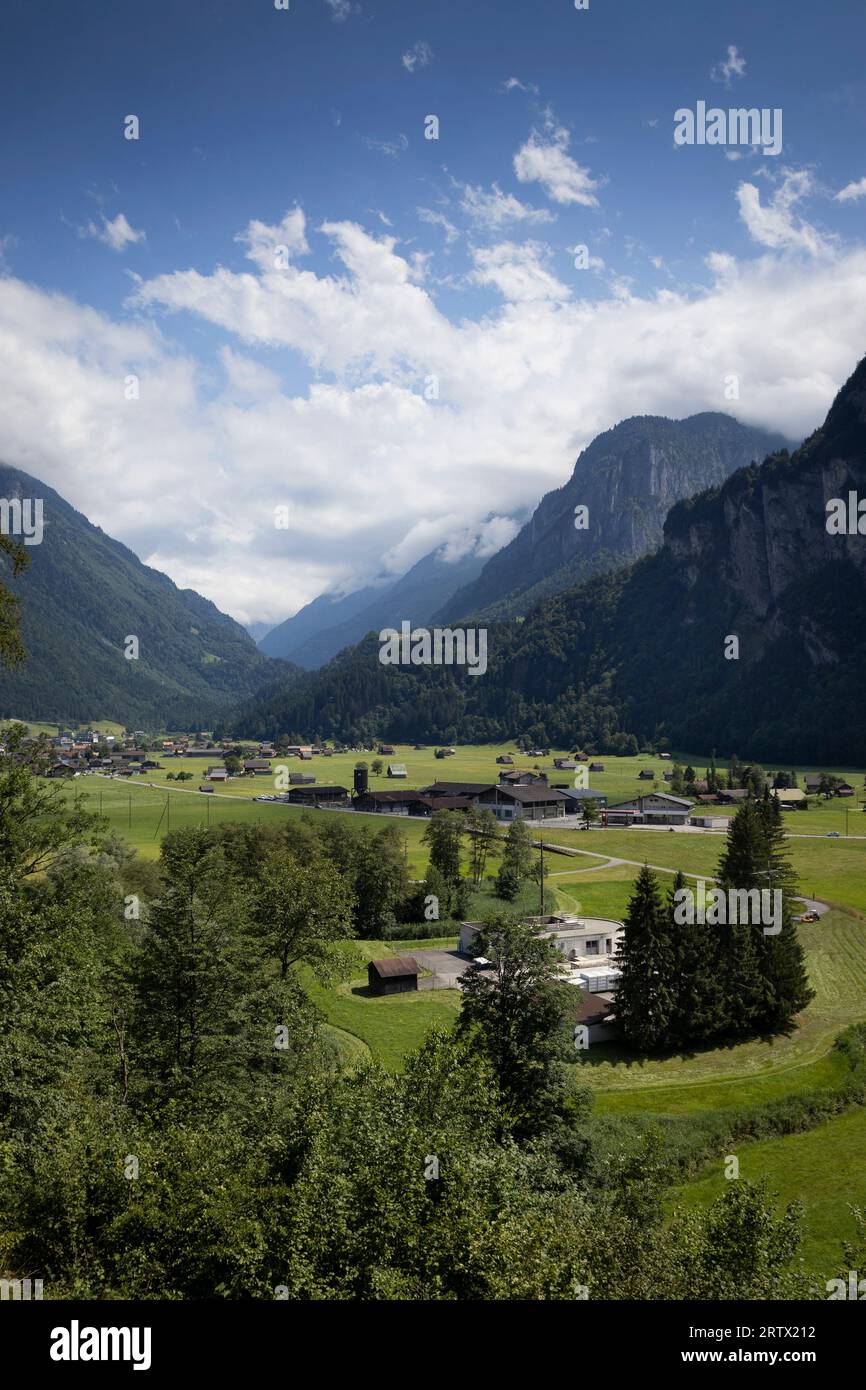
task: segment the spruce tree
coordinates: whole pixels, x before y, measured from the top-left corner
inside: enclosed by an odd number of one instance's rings
[[[667,900],[672,950],[671,986],[673,997],[673,1011],[670,1028],[671,1038],[676,1045],[683,1047],[706,1041],[720,1031],[723,1015],[718,976],[718,940],[714,929],[697,920],[697,914],[691,914],[693,921],[678,922],[674,914],[677,906],[676,894],[686,886],[684,875],[678,870]]]
[[[674,1008],[672,985],[673,957],[670,922],[666,908],[662,904],[658,879],[645,864],[639,872],[625,918],[623,937],[619,944],[616,960],[620,975],[616,996],[616,1016],[625,1039],[640,1052],[656,1051],[670,1042]]]
[[[762,967],[767,987],[767,1025],[775,1029],[785,1028],[815,995],[810,986],[802,948],[793,914],[791,898],[796,888],[796,877],[786,854],[783,814],[777,797],[766,794],[759,806],[764,841],[763,852],[767,866],[767,881],[771,892],[782,891],[782,920],[780,932],[772,935],[762,934],[761,943]]]
[[[503,855],[496,882],[496,892],[499,897],[507,901],[513,901],[517,896],[524,882],[529,878],[532,869],[533,855],[530,832],[522,818],[518,817],[511,822],[507,833]]]
[[[764,1025],[767,1014],[768,986],[764,978],[758,944],[761,928],[760,922],[729,922],[714,929],[719,932],[719,977],[723,996],[726,1031],[739,1036],[745,1035]],[[766,886],[763,824],[755,802],[750,797],[739,808],[731,822],[717,875],[719,885],[727,894],[731,889],[758,890]]]

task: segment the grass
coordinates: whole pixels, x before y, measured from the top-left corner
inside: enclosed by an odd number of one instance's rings
[[[843,1241],[853,1239],[852,1205],[863,1206],[866,1196],[863,1174],[866,1155],[866,1109],[859,1106],[807,1132],[739,1145],[737,1151],[740,1178],[755,1181],[766,1179],[771,1191],[778,1194],[778,1207],[796,1199],[804,1200],[804,1238],[800,1253],[807,1270],[825,1279],[835,1276],[840,1265]],[[726,1180],[723,1175],[724,1155],[720,1155],[714,1171],[677,1190],[676,1196],[683,1205],[707,1205],[723,1192]]]
[[[758,1103],[809,1087],[816,1079],[834,1082],[833,1065],[826,1060],[835,1038],[849,1024],[866,1019],[866,923],[845,911],[832,911],[816,923],[800,927],[810,978],[817,995],[801,1016],[798,1027],[788,1036],[752,1040],[734,1045],[652,1059],[637,1059],[615,1044],[600,1044],[579,1056],[574,1065],[581,1068],[580,1077],[597,1088],[597,1103],[602,1109],[651,1111],[672,1114]]]
[[[453,1027],[459,1009],[460,995],[458,990],[421,991],[387,996],[375,996],[369,990],[366,971],[367,961],[417,949],[446,948],[455,944],[455,937],[430,941],[359,941],[354,943],[359,956],[364,962],[364,969],[353,973],[351,979],[331,988],[324,988],[316,982],[308,971],[301,972],[306,989],[324,1013],[330,1028],[355,1040],[356,1051],[352,1061],[359,1056],[370,1056],[392,1070],[401,1071],[406,1055],[418,1046],[433,1026]]]

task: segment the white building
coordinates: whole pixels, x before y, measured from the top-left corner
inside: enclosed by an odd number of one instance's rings
[[[540,935],[553,941],[566,962],[568,978],[591,992],[613,989],[617,975],[613,962],[623,930],[623,922],[616,920],[557,914],[549,916],[526,919],[527,923],[537,928]],[[459,948],[464,954],[475,955],[474,942],[485,923],[477,922],[463,922],[460,929]],[[589,971],[587,979],[582,978]]]

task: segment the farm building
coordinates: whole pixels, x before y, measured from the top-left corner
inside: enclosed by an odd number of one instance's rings
[[[387,744],[380,744],[377,751],[381,755],[388,756],[394,754],[396,750],[394,746]]]
[[[386,995],[406,992],[417,991],[419,968],[415,959],[410,956],[394,956],[368,962],[368,984],[372,993],[378,995]]]
[[[292,787],[285,795],[289,803],[311,806],[348,806],[350,800],[348,791],[345,787],[335,785],[319,786],[302,785]]]
[[[800,789],[775,789],[772,794],[776,797],[784,809],[807,809],[807,802],[806,793]]]
[[[387,769],[387,776],[390,778],[397,778],[401,779],[407,777],[407,772],[405,764],[401,763],[389,763]]]
[[[289,781],[290,785],[311,785],[315,783],[316,779],[315,774],[308,774],[297,772],[293,772],[289,774]]]
[[[685,825],[692,808],[692,801],[659,792],[637,797],[629,801],[612,806],[602,812],[602,822],[607,825],[633,825],[652,824]]]
[[[605,771],[605,764],[598,762],[589,763],[589,772],[597,773]]]
[[[688,824],[701,828],[708,829],[726,829],[731,823],[729,818],[721,815],[703,814],[693,814],[688,817]]]
[[[496,759],[496,764],[507,765],[513,765],[513,757],[510,755],[499,755]]]
[[[655,773],[650,769],[644,769],[639,772],[638,777],[639,780],[655,780]]]

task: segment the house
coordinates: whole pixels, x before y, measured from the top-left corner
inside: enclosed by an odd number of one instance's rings
[[[393,956],[383,959],[370,961],[368,965],[368,983],[371,993],[378,995],[387,995],[406,992],[417,991],[419,967],[413,956]]]
[[[603,763],[595,762],[589,764],[588,772],[597,773],[605,771],[605,766]]]
[[[611,806],[602,812],[602,825],[685,825],[693,803],[683,798],[676,797],[668,793],[656,792],[634,798],[628,801]]]
[[[401,779],[407,777],[407,771],[404,763],[389,763],[387,769],[387,774],[388,778],[394,778]]]
[[[224,767],[215,767],[209,767],[206,776],[210,782],[224,782],[228,780],[228,770]]]
[[[780,803],[783,809],[807,809],[807,800],[806,793],[801,789],[784,789],[776,788],[772,793]]]
[[[716,795],[716,800],[721,804],[739,804],[747,799],[751,794],[748,788],[727,788],[725,789],[719,789]]]
[[[577,984],[576,975],[599,967],[608,979],[615,974],[614,960],[624,928],[622,922],[614,919],[582,917],[570,914],[554,914],[548,916],[527,918],[526,923],[537,930],[539,936],[552,941],[569,967],[569,978]],[[462,922],[459,933],[459,951],[472,957],[476,954],[475,939],[485,926],[483,922]]]
[[[615,1019],[615,1008],[612,1000],[598,993],[591,993],[581,984],[577,989],[577,1002],[569,1011],[569,1016],[575,1025],[582,1025],[586,1030],[586,1040],[590,1045],[611,1040],[616,1036]]]
[[[503,771],[499,773],[499,783],[507,785],[529,785],[538,784],[547,785],[547,774],[539,773],[529,770],[515,770],[509,771]]]
[[[580,804],[585,801],[591,801],[599,808],[606,807],[608,803],[608,795],[600,791],[588,787],[584,788],[575,788],[567,785],[553,784],[555,790],[561,791],[567,798],[569,804],[566,811],[566,815],[577,815],[582,814]]]
[[[638,775],[638,780],[655,780],[655,773],[649,769],[642,769]]]
[[[496,759],[497,764],[509,766],[513,764],[514,760],[511,755],[499,755]]]
[[[286,793],[285,798],[290,804],[331,807],[336,806],[348,806],[350,802],[349,792],[342,786],[331,785],[318,787],[306,785],[293,787]]]
[[[492,810],[498,821],[510,821],[519,817],[532,821],[537,821],[563,818],[567,815],[568,799],[562,791],[553,789],[542,783],[535,783],[528,785],[499,785],[485,789],[473,799],[479,808]]]

